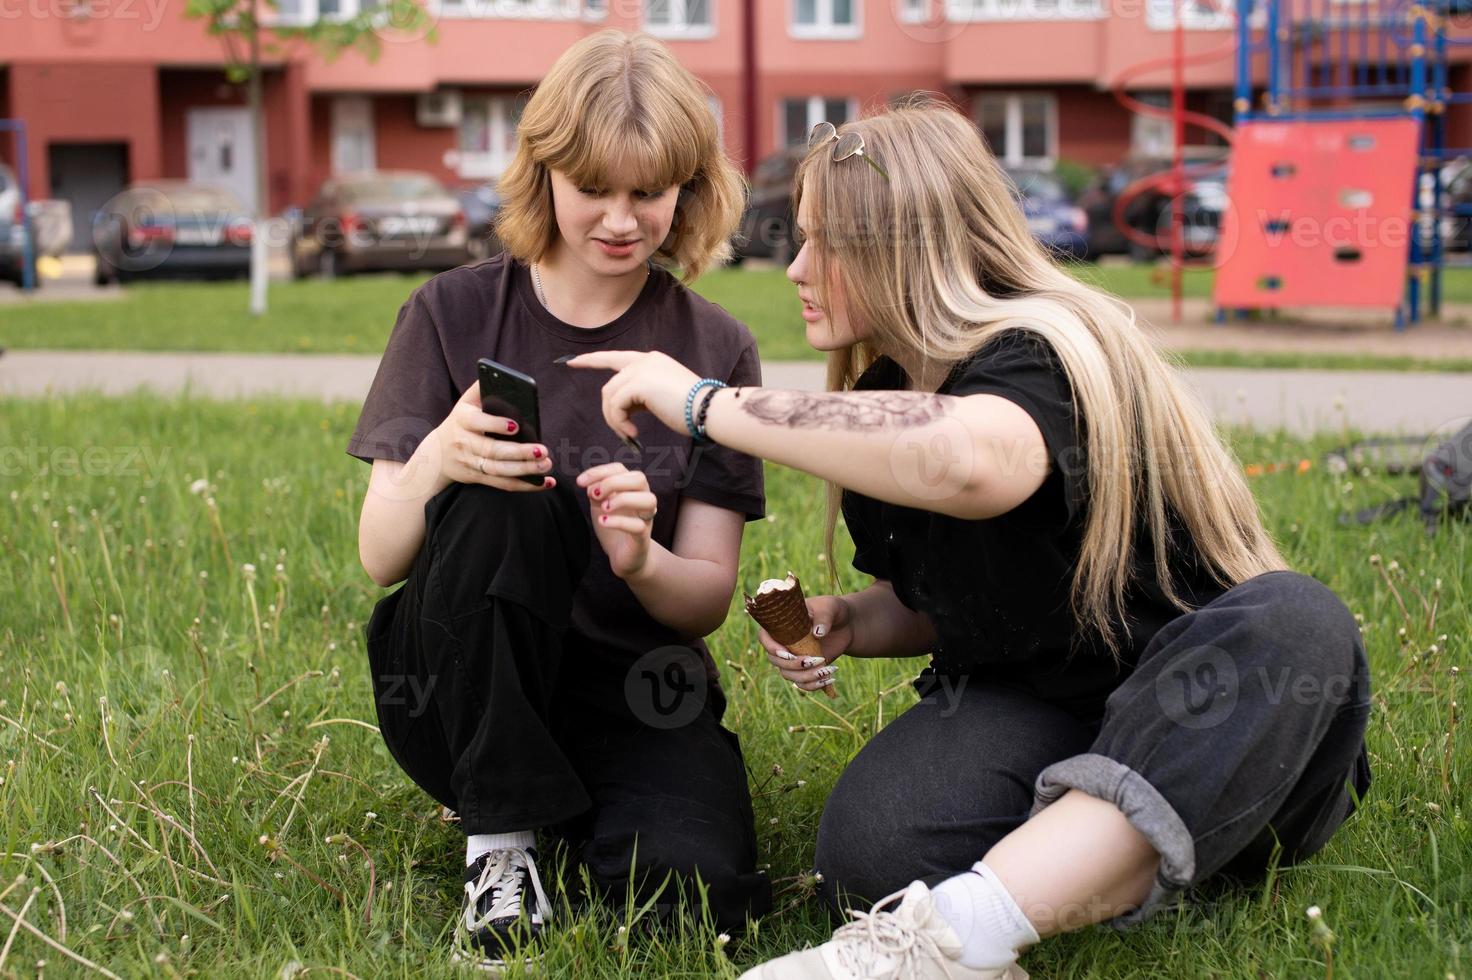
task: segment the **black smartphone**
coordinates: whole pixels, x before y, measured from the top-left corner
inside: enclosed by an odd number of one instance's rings
[[[518,428],[515,434],[495,436],[523,443],[541,442],[537,386],[532,377],[487,358],[481,358],[478,362],[479,385],[483,411],[493,415],[509,418],[517,422]],[[517,478],[538,488],[544,484],[544,474],[527,474]]]

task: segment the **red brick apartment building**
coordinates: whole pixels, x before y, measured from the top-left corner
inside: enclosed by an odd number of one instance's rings
[[[271,211],[305,203],[329,174],[367,167],[424,169],[452,183],[495,177],[509,159],[520,102],[560,52],[585,34],[610,26],[659,35],[710,86],[731,154],[748,165],[804,134],[820,118],[840,122],[870,106],[920,90],[940,91],[969,109],[998,153],[1014,163],[1111,163],[1133,149],[1166,148],[1169,130],[1124,111],[1109,89],[1129,66],[1170,53],[1175,14],[1174,0],[422,0],[438,29],[436,42],[385,33],[378,61],[349,52],[329,63],[307,48],[272,60],[264,83],[268,122],[264,148],[253,145],[242,88],[225,80],[222,43],[184,15],[185,0],[0,0],[0,116],[24,119],[28,132],[29,191],[33,197],[66,197],[76,213],[88,214],[130,180],[182,176],[230,184],[249,205],[255,196],[243,162],[265,153]],[[1191,106],[1230,119],[1233,75],[1229,18],[1192,6],[1185,12],[1188,51],[1222,53],[1187,72]],[[277,16],[290,24],[351,15],[364,0],[278,0]],[[1133,88],[1163,101],[1167,73],[1140,78]],[[1465,89],[1472,79],[1466,62],[1454,66],[1453,86]],[[15,163],[13,142],[0,133],[0,158]]]

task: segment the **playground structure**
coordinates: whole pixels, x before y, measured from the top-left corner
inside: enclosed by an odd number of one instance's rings
[[[1297,305],[1386,306],[1394,309],[1397,330],[1440,312],[1446,249],[1444,218],[1468,218],[1471,208],[1449,204],[1442,181],[1444,164],[1472,153],[1472,148],[1448,146],[1448,109],[1472,102],[1472,92],[1454,92],[1449,83],[1449,50],[1472,40],[1450,36],[1453,17],[1468,13],[1467,0],[1257,0],[1237,22],[1234,160],[1228,186],[1233,205],[1223,229],[1224,252],[1218,268],[1215,302],[1221,319],[1227,309],[1268,308]]]

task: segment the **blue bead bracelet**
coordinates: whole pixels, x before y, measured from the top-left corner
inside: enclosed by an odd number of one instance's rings
[[[700,445],[710,444],[711,440],[705,434],[704,427],[697,424],[694,414],[694,405],[697,397],[701,391],[707,388],[723,388],[728,387],[726,383],[714,378],[702,378],[693,385],[687,395],[685,404],[684,417],[688,432],[694,442]]]

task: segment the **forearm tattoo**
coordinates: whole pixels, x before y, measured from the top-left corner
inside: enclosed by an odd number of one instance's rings
[[[915,427],[934,421],[945,413],[945,399],[940,395],[905,391],[841,392],[815,393],[758,389],[741,402],[744,411],[763,422],[794,428],[814,428],[830,430],[874,431]]]

